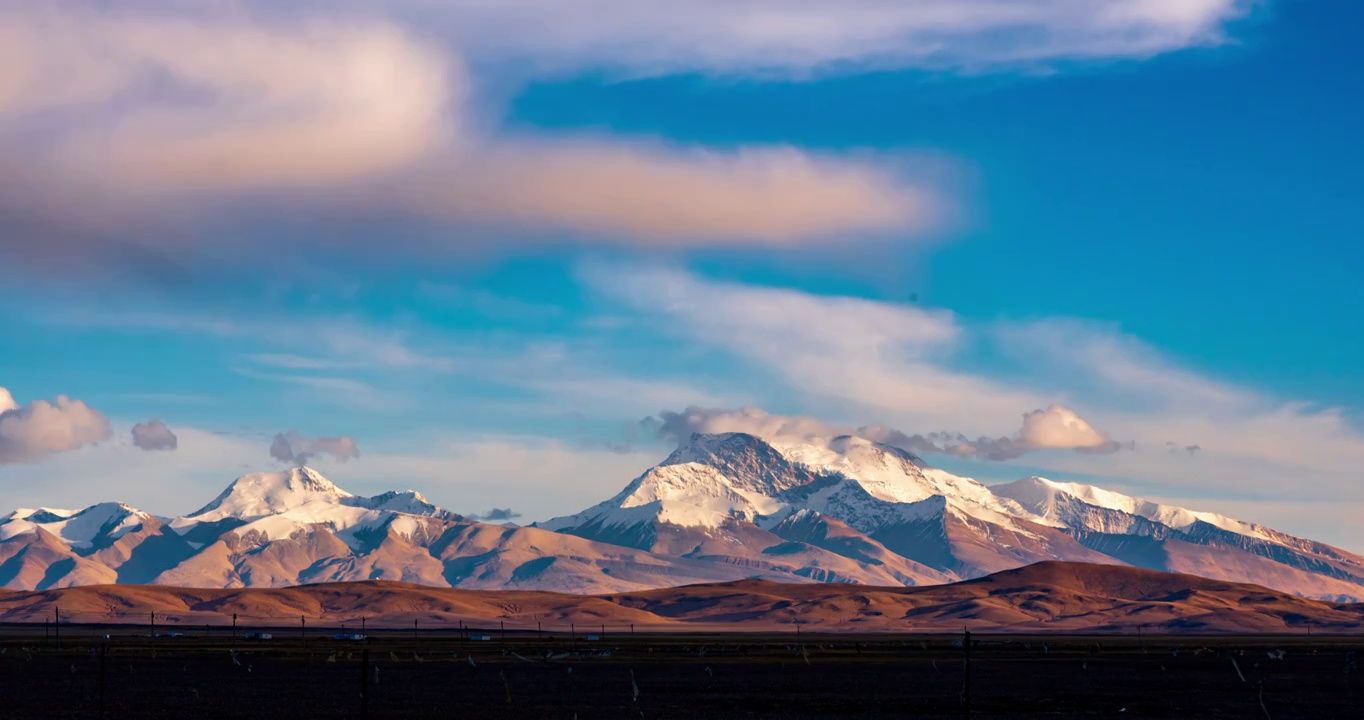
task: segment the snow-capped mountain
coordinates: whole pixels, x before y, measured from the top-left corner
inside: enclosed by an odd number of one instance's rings
[[[762,563],[736,564],[703,557],[655,554],[635,547],[601,542],[535,528],[510,527],[475,522],[436,506],[411,490],[361,498],[341,489],[312,469],[304,467],[278,472],[254,473],[238,479],[207,505],[185,516],[166,519],[113,502],[79,510],[19,509],[0,521],[0,586],[13,589],[43,589],[102,583],[147,583],[201,587],[282,586],[329,581],[391,579],[432,585],[488,589],[533,589],[575,592],[608,592],[757,577],[784,581],[859,580],[899,585],[915,568],[901,561],[866,575],[858,562],[804,543],[773,539],[784,546]]]
[[[802,512],[806,521],[834,521],[925,571],[903,579],[905,585],[975,576],[1044,559],[1116,562],[1079,544],[1051,522],[1029,513],[1014,501],[993,495],[985,485],[929,467],[913,455],[859,438],[841,437],[824,444],[773,444],[748,434],[695,435],[658,466],[646,472],[613,498],[577,514],[548,521],[540,526],[597,540],[627,544],[657,552],[726,551],[740,557],[766,551],[756,538],[790,526],[785,522]]]
[[[1308,596],[1335,599],[1364,599],[1364,559],[1339,549],[1224,516],[1155,503],[1088,486],[1031,478],[993,487],[934,468],[905,451],[852,436],[823,441],[771,441],[740,433],[692,436],[658,466],[644,473],[611,499],[576,514],[540,523],[539,527],[666,554],[715,557],[740,564],[765,555],[777,540],[799,541],[859,563],[847,579],[868,583],[867,571],[888,569],[891,556],[911,564],[892,573],[905,584],[975,577],[1044,559],[1125,564],[1260,584]],[[828,537],[839,537],[837,545],[822,541]]]
[[[991,486],[943,471],[902,450],[854,437],[794,442],[731,433],[692,436],[661,463],[627,484],[618,494],[581,512],[525,527],[483,524],[438,507],[413,490],[363,497],[344,491],[309,467],[245,475],[200,509],[181,517],[163,518],[114,502],[81,509],[19,509],[0,520],[0,587],[42,589],[100,583],[147,583],[204,587],[280,586],[329,581],[388,579],[465,588],[611,592],[750,578],[796,582],[840,582],[890,586],[946,583],[1048,560],[1130,565],[1258,584],[1315,598],[1364,600],[1364,558],[1333,547],[1223,516],[1144,500],[1084,485],[1032,478]]]
[[[1157,503],[1081,484],[1056,482],[1032,477],[991,488],[996,494],[1016,501],[1028,511],[1062,524],[1081,544],[1136,566],[1235,581],[1248,581],[1307,596],[1334,600],[1357,601],[1364,597],[1364,558],[1325,544],[1297,537],[1256,524],[1216,514]]]

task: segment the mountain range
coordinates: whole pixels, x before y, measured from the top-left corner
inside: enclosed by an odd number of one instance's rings
[[[760,580],[803,583],[848,583],[887,587],[949,584],[1045,561],[1063,561],[1187,573],[1339,603],[1364,600],[1364,557],[1248,522],[1143,500],[1085,485],[1032,478],[991,486],[935,468],[908,452],[853,436],[795,442],[728,433],[693,435],[660,463],[626,485],[617,495],[582,511],[525,527],[482,523],[436,506],[413,490],[362,498],[344,491],[308,467],[250,474],[236,480],[211,502],[189,515],[165,519],[120,503],[102,503],[79,510],[21,508],[0,520],[0,587],[33,590],[116,583],[208,588],[277,587],[340,581],[390,580],[431,586],[499,590],[545,590],[585,594],[624,593],[690,584]]]

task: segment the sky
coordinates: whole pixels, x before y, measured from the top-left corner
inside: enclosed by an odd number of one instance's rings
[[[77,506],[117,499],[165,516],[192,512],[241,474],[307,462],[353,493],[413,488],[458,513],[510,509],[523,522],[574,512],[607,497],[668,453],[677,426],[777,434],[855,432],[912,447],[933,464],[992,483],[1037,474],[1211,510],[1362,551],[1364,505],[1364,246],[1364,96],[1355,91],[1364,8],[1344,0],[925,0],[584,2],[445,0],[190,3],[177,0],[0,2],[0,507]]]

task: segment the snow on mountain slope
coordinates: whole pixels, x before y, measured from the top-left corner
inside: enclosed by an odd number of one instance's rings
[[[1364,596],[1364,558],[1327,545],[1220,515],[1156,503],[1076,483],[1060,483],[1033,477],[991,488],[1002,496],[1014,499],[1031,511],[1061,523],[1080,544],[1131,564],[1151,569],[1196,573],[1220,579],[1257,583],[1313,597],[1332,600],[1356,600]]]
[[[314,582],[389,579],[445,586],[603,592],[722,580],[762,578],[792,582],[923,583],[911,566],[894,568],[848,559],[810,544],[786,540],[737,518],[758,517],[774,508],[762,495],[728,486],[710,467],[678,465],[658,468],[621,493],[616,514],[658,515],[715,530],[716,537],[675,532],[664,538],[676,552],[657,554],[630,542],[608,543],[540,529],[486,525],[441,509],[414,492],[391,492],[368,498],[345,492],[310,468],[244,475],[196,513],[167,521],[110,505],[79,512],[49,509],[16,511],[7,519],[9,539],[0,539],[0,585],[23,590],[94,583],[131,582],[207,587],[278,587]],[[738,536],[728,533],[737,521],[750,530]]]
[[[18,535],[35,532],[39,527],[57,537],[71,547],[89,547],[102,538],[106,540],[114,539],[141,526],[143,522],[153,517],[149,514],[120,503],[109,502],[94,505],[79,511],[46,508],[32,509],[18,509],[0,521],[0,539],[8,539]]]
[[[114,581],[217,587],[262,586],[382,578],[449,586],[599,592],[756,577],[786,581],[916,585],[948,581],[1052,559],[1182,570],[1334,600],[1364,599],[1364,557],[1237,519],[1133,498],[1090,486],[1032,478],[993,487],[927,465],[912,454],[860,438],[770,442],[742,432],[694,436],[611,498],[581,512],[523,528],[486,525],[444,510],[412,490],[364,497],[345,492],[309,467],[245,475],[195,513],[167,521],[114,502],[78,510],[20,509],[0,520],[0,586],[28,589]]]
[[[558,530],[593,523],[609,528],[626,528],[657,520],[685,527],[718,528],[728,519],[735,518],[751,521],[776,512],[783,507],[781,503],[752,489],[743,489],[712,467],[696,462],[685,462],[656,467],[647,471],[614,497],[574,515],[554,519],[536,525],[545,529]]]
[[[883,535],[903,562],[926,567],[939,574],[976,574],[1029,561],[1056,558],[1103,562],[1105,558],[1049,527],[1056,523],[1029,514],[1017,502],[996,496],[979,482],[922,466],[919,459],[903,451],[856,437],[840,437],[824,442],[771,442],[741,433],[692,436],[660,465],[640,476],[615,497],[575,515],[556,518],[538,526],[590,538],[663,552],[722,556],[733,562],[762,562],[738,546],[759,546],[789,517],[809,510],[863,535],[863,543],[875,545]],[[998,547],[1002,560],[992,558],[982,547]],[[862,573],[860,582],[872,582],[878,571]],[[863,563],[854,553],[846,558]]]
[[[868,514],[886,514],[890,506],[916,504],[935,496],[944,497],[952,511],[1028,533],[1026,528],[1013,522],[1017,518],[1046,525],[1056,524],[1032,514],[1010,499],[999,497],[977,481],[928,467],[922,460],[903,450],[854,436],[840,436],[827,441],[766,441],[747,434],[732,433],[712,436],[695,435],[664,463],[682,455],[715,466],[735,483],[782,499],[810,488],[820,487],[823,494],[813,492],[801,506],[812,507],[858,527]],[[851,499],[859,494],[836,486],[839,481],[851,481],[870,498],[857,503]],[[835,510],[812,504],[832,498],[840,501]],[[767,460],[756,470],[754,459]]]
[[[349,493],[342,490],[310,468],[299,467],[280,472],[262,472],[249,474],[238,479],[207,505],[195,512],[172,521],[171,526],[178,530],[189,529],[200,523],[221,521],[225,519],[250,520],[279,514],[317,503],[317,509],[340,506],[342,499],[354,497]]]
[[[205,525],[232,531],[236,536],[257,544],[293,537],[325,527],[354,549],[363,549],[365,532],[384,525],[396,515],[430,516],[451,519],[457,516],[439,508],[414,491],[390,492],[371,498],[359,497],[341,489],[311,468],[301,467],[279,472],[252,473],[237,480],[206,506],[190,515],[173,519],[169,525],[177,532],[192,537],[195,529]],[[414,533],[420,526],[413,522],[398,525],[398,533],[407,528]]]
[[[940,572],[968,577],[1050,559],[1157,567],[1197,567],[1201,558],[1217,557],[1230,570],[1225,579],[1263,582],[1288,590],[1335,598],[1364,596],[1364,570],[1349,553],[1220,515],[1146,501],[1088,486],[1033,478],[994,487],[932,467],[908,452],[856,437],[771,441],[740,433],[693,435],[657,467],[643,474],[613,498],[577,514],[554,519],[539,526],[606,542],[621,543],[666,553],[723,555],[735,563],[753,561],[734,547],[765,542],[764,532],[780,528],[785,521],[811,513],[835,521],[860,537],[857,543],[841,542],[830,546],[851,560],[867,561],[847,547],[878,545],[905,561]]]
[[[1113,510],[1143,518],[1179,530],[1186,530],[1200,521],[1231,532],[1267,540],[1264,530],[1258,526],[1213,513],[1189,510],[1185,508],[1157,503],[1083,484],[1056,482],[1035,476],[988,488],[997,496],[1015,501],[1030,512],[1060,525],[1072,526],[1075,520],[1067,511],[1071,506],[1061,500],[1067,497],[1095,507]]]

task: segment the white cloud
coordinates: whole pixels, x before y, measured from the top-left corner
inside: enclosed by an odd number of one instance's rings
[[[14,507],[55,507],[82,508],[98,502],[121,501],[162,516],[184,514],[202,506],[236,478],[248,472],[263,469],[261,439],[218,434],[191,427],[177,427],[178,449],[172,453],[152,453],[141,450],[130,442],[106,442],[53,456],[36,465],[16,466],[0,465],[0,496],[6,509]],[[126,425],[119,434],[128,432]]]
[[[431,171],[422,181],[395,187],[393,203],[406,205],[424,216],[523,228],[563,230],[634,244],[669,245],[726,245],[739,239],[770,244],[796,244],[843,234],[919,230],[941,223],[944,213],[936,193],[897,173],[893,167],[830,155],[811,154],[792,147],[742,147],[734,152],[604,140],[524,140],[505,141]]]
[[[801,75],[872,68],[960,68],[973,71],[1074,59],[1142,58],[1186,47],[1218,44],[1224,40],[1226,23],[1247,13],[1254,0],[801,0],[680,0],[664,3],[623,0],[584,0],[568,3],[551,0],[406,0],[397,6],[424,20],[444,22],[478,58],[529,66],[529,72],[562,73],[601,68],[629,75],[656,75],[689,72]]]
[[[60,395],[52,401],[34,400],[25,405],[19,405],[8,390],[0,386],[0,465],[36,463],[54,454],[68,452],[109,439],[112,435],[108,419],[101,412],[79,400]]]
[[[289,13],[193,13],[132,8],[121,13],[0,3],[0,27],[14,57],[0,80],[0,162],[24,182],[0,182],[0,209],[13,218],[0,240],[20,257],[52,261],[95,253],[171,260],[192,240],[197,253],[240,262],[271,257],[278,251],[250,233],[196,232],[207,223],[227,230],[251,218],[328,224],[392,218],[505,232],[501,238],[636,244],[793,243],[925,227],[943,215],[937,191],[889,163],[770,146],[720,150],[573,137],[491,135],[469,122],[468,81],[450,45],[389,21],[280,18]],[[370,248],[370,240],[323,232],[299,256],[319,257],[379,249],[385,254],[446,252],[483,246],[484,232],[440,233]]]
[[[1046,406],[1046,397],[949,368],[950,362],[966,335],[952,313],[849,297],[824,297],[791,290],[759,287],[714,281],[679,271],[593,266],[583,272],[588,284],[633,306],[647,316],[661,318],[660,326],[693,342],[726,350],[778,374],[799,393],[822,397],[843,405],[846,413],[858,417],[884,417],[904,427],[951,427],[974,433],[999,433],[1005,418],[1016,417],[1021,408]]]
[[[1112,327],[1069,320],[1050,320],[1003,325],[998,333],[1002,343],[1030,361],[1037,376],[1056,382],[1059,377],[1088,396],[1089,406],[1102,408],[1091,414],[1113,433],[1135,440],[1138,446],[1161,451],[1141,454],[1152,462],[1169,462],[1155,459],[1171,440],[1180,445],[1198,444],[1205,463],[1219,457],[1223,463],[1243,465],[1242,486],[1282,486],[1282,473],[1307,472],[1328,478],[1364,464],[1364,432],[1348,423],[1341,408],[1321,407],[1298,401],[1285,401],[1256,390],[1224,382],[1187,368],[1147,344]],[[1071,459],[1092,471],[1096,461]],[[1184,477],[1191,463],[1183,462]],[[1172,460],[1188,460],[1187,454]]]
[[[1183,368],[1138,338],[1125,334],[1114,326],[1062,318],[1053,318],[1024,322],[1002,322],[992,329],[997,341],[1007,351],[1021,359],[1039,365],[1036,370],[1054,369],[1054,376],[1085,384],[1084,389],[1105,394],[1110,400],[1134,407],[1184,408],[1193,411],[1216,409],[1234,410],[1255,403],[1254,393]]]
[[[1015,459],[1031,451],[1066,449],[1095,454],[1116,452],[1123,446],[1097,430],[1070,408],[1053,404],[1046,409],[1023,413],[1023,428],[1014,437],[980,437],[973,440],[958,432],[933,432],[925,434],[910,434],[898,429],[877,425],[848,426],[829,423],[812,417],[774,414],[758,408],[745,407],[734,410],[690,406],[681,411],[664,411],[641,423],[654,428],[661,439],[676,443],[683,441],[693,433],[717,433],[740,432],[771,439],[825,440],[842,435],[854,435],[919,454],[933,454],[1002,461]]]
[[[656,327],[685,343],[712,348],[751,364],[754,375],[774,374],[786,384],[754,399],[833,419],[830,428],[857,433],[919,452],[1008,461],[1027,453],[1028,472],[1055,471],[1120,481],[1142,488],[1143,493],[1189,498],[1255,495],[1307,502],[1359,496],[1358,468],[1364,465],[1364,433],[1339,409],[1289,401],[1204,374],[1111,327],[1058,318],[1022,323],[965,323],[945,312],[856,298],[820,296],[796,291],[719,282],[682,272],[598,266],[584,271],[584,279],[612,299],[625,301]],[[705,413],[701,426],[741,429],[789,421],[782,417]],[[1012,360],[1008,366],[974,366],[963,351],[979,344]],[[1171,440],[1179,447],[1198,445],[1199,453],[1167,453]],[[885,425],[857,425],[870,419]]]
[[[56,169],[78,177],[92,174],[138,189],[195,193],[307,186],[343,181],[403,166],[428,153],[448,127],[447,107],[462,85],[449,61],[412,40],[409,34],[391,25],[311,22],[275,28],[239,20],[199,21],[186,18],[62,12],[50,8],[5,16],[8,40],[21,50],[10,91],[0,96],[0,112],[21,118],[56,109],[90,114],[86,122],[69,129],[53,159]]]
[[[1087,421],[1070,408],[1058,405],[1051,405],[1044,410],[1040,409],[1024,414],[1023,423],[1019,436],[1022,442],[1033,449],[1091,449],[1111,445],[1111,439],[1096,429]]]
[[[10,219],[0,240],[17,258],[70,269],[69,257],[87,258],[86,269],[107,268],[107,258],[172,264],[190,241],[202,255],[245,263],[275,249],[231,228],[252,219],[323,224],[398,218],[465,229],[379,248],[386,254],[422,254],[483,249],[481,230],[491,226],[508,239],[661,245],[841,242],[922,229],[948,218],[947,189],[914,178],[899,163],[774,147],[703,148],[577,137],[499,136],[471,119],[491,113],[467,106],[474,84],[465,74],[463,51],[497,78],[510,66],[537,76],[598,69],[635,75],[691,72],[799,75],[883,67],[989,69],[1079,59],[1139,58],[1184,47],[1222,42],[1227,22],[1246,14],[1253,0],[826,0],[692,0],[667,4],[609,0],[567,3],[547,0],[403,0],[381,8],[356,0],[328,4],[325,9],[252,0],[209,8],[176,0],[137,0],[112,6],[79,0],[60,5],[0,0],[0,161],[11,181],[0,181],[0,211]],[[303,257],[362,252],[339,233],[319,232]],[[224,231],[205,236],[198,230],[209,224]]]
[[[683,442],[694,433],[713,434],[737,432],[770,439],[777,438],[796,438],[800,439],[831,438],[852,432],[812,417],[773,414],[761,409],[748,407],[731,410],[691,406],[679,411],[663,411],[657,415],[657,433],[660,438],[676,443]]]

